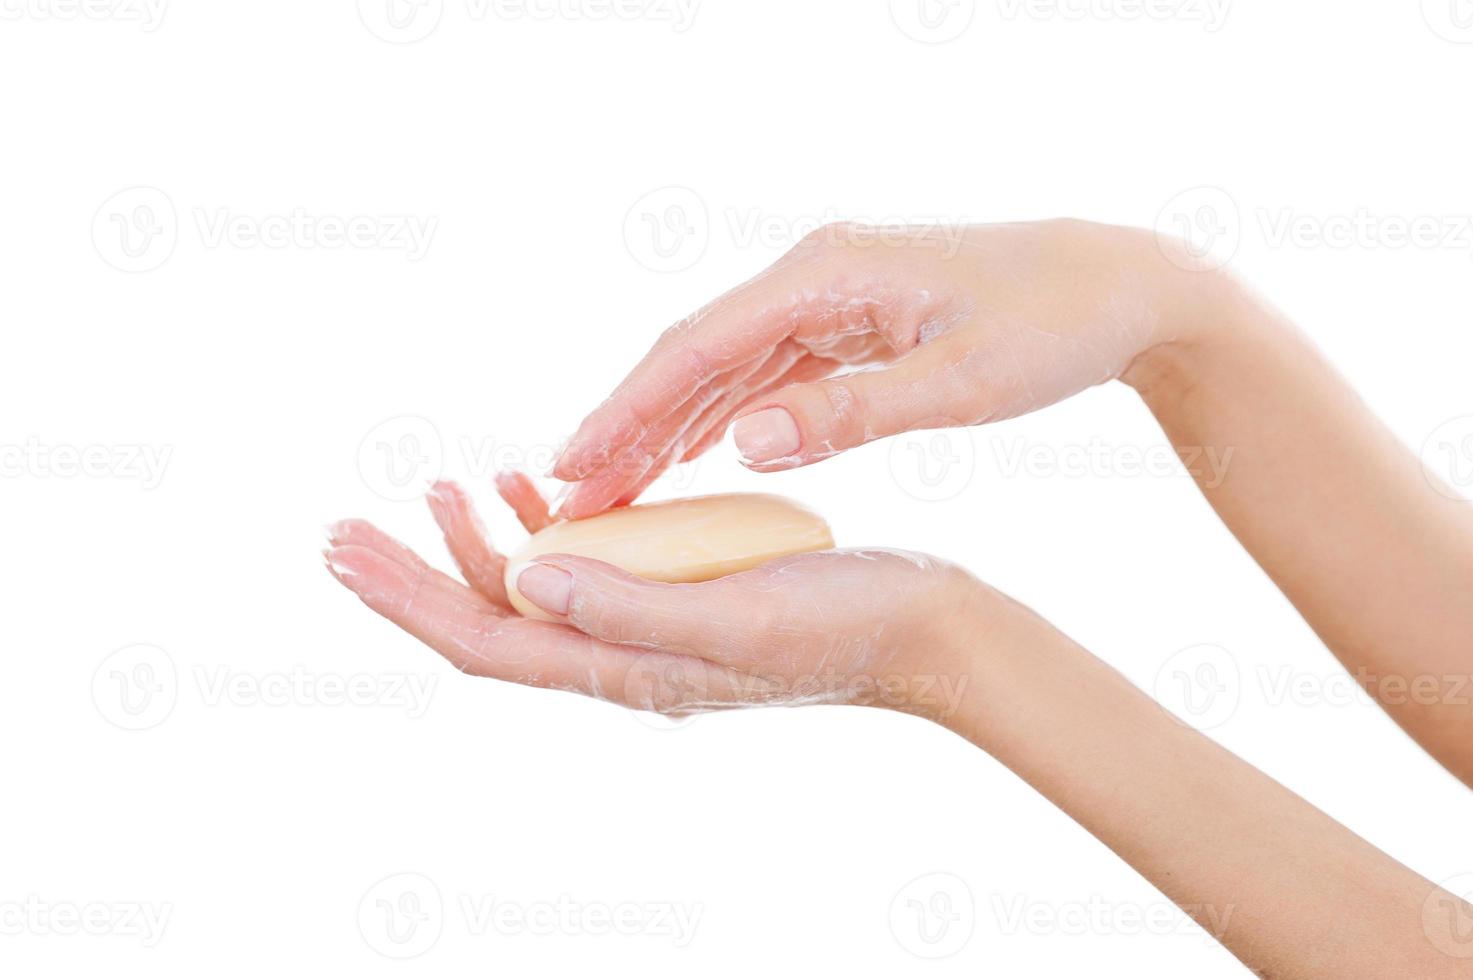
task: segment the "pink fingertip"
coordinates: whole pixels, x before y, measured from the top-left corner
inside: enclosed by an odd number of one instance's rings
[[[361,579],[370,571],[373,553],[364,548],[353,546],[343,546],[324,549],[323,557],[329,571],[343,584],[357,591],[355,581]]]
[[[523,569],[516,579],[517,588],[525,598],[549,613],[560,616],[567,615],[570,604],[573,581],[570,573],[554,567],[534,562]]]
[[[789,411],[781,407],[771,407],[736,420],[732,428],[734,441],[744,463],[748,465],[768,463],[795,455],[800,447],[800,435],[796,422]]]
[[[410,587],[410,576],[403,568],[368,548],[349,545],[331,549],[323,554],[328,568],[336,579],[374,609],[383,612],[396,604]]]

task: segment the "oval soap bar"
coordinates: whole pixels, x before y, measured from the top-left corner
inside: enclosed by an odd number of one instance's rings
[[[515,580],[525,563],[548,553],[571,554],[605,561],[637,576],[666,583],[702,582],[743,571],[783,556],[833,548],[833,538],[825,520],[804,507],[785,498],[762,494],[733,494],[691,498],[627,507],[584,519],[553,524],[532,536],[526,544],[508,557],[505,587],[512,605],[526,617],[545,621],[554,619],[524,598],[517,589]]]

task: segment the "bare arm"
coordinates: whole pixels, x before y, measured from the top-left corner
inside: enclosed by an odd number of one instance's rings
[[[1231,463],[1214,479],[1197,478],[1203,492],[1225,522],[1347,668],[1410,735],[1467,784],[1473,781],[1473,507],[1430,483],[1415,456],[1395,439],[1316,350],[1283,316],[1240,287],[1217,282],[1213,319],[1186,342],[1162,344],[1138,360],[1125,379],[1137,388],[1175,446],[1232,449]]]
[[[949,726],[999,759],[1111,848],[1260,976],[1279,978],[1433,978],[1467,976],[1473,956],[1473,908],[1404,867],[1247,763],[1175,719],[1114,671],[1025,609],[990,619],[1003,633],[977,654],[979,672],[986,675]]]

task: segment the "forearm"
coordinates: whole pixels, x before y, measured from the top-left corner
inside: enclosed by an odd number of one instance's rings
[[[1166,713],[1125,679],[1030,612],[990,592],[977,616],[966,701],[947,725],[1000,760],[1116,852],[1249,966],[1265,976],[1313,978],[1452,977],[1467,965],[1440,953],[1426,929],[1447,928],[1434,920],[1424,928],[1423,911],[1431,897],[1453,900],[1289,791]]]
[[[1137,388],[1178,451],[1211,450],[1228,463],[1216,471],[1193,467],[1200,488],[1220,516],[1346,667],[1411,735],[1464,781],[1473,784],[1473,606],[1473,509],[1430,485],[1414,455],[1397,441],[1318,352],[1283,316],[1228,280],[1213,279],[1212,323],[1202,324],[1194,341],[1163,345],[1139,359],[1126,379]]]

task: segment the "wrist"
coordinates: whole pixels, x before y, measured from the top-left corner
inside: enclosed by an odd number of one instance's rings
[[[1224,270],[1190,270],[1173,266],[1164,289],[1162,322],[1166,324],[1154,341],[1137,353],[1119,379],[1134,389],[1159,416],[1158,408],[1179,404],[1187,393],[1247,369],[1265,347],[1273,345],[1279,330],[1278,319],[1244,283]]]
[[[958,575],[929,617],[925,660],[910,672],[914,691],[907,709],[977,742],[974,736],[994,714],[999,699],[1013,699],[1030,687],[1035,665],[1032,658],[1041,645],[1065,638],[1028,608],[958,568]]]

